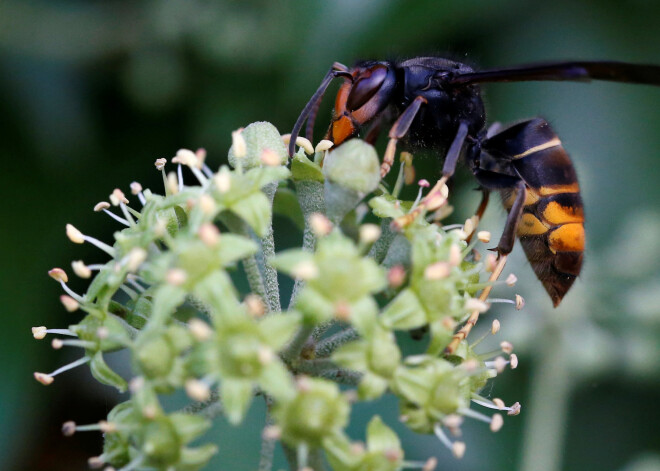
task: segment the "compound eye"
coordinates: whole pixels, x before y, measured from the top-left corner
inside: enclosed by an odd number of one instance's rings
[[[368,69],[361,73],[356,81],[352,85],[351,90],[347,98],[346,108],[351,112],[361,107],[371,99],[378,91],[382,85],[387,75],[388,71],[387,67],[382,65],[378,65]]]

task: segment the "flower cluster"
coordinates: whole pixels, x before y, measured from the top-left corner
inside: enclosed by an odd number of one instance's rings
[[[89,460],[92,467],[107,465],[127,471],[137,469],[201,469],[217,450],[213,444],[189,445],[210,427],[212,417],[222,413],[232,425],[241,422],[255,397],[265,398],[268,407],[260,469],[271,469],[273,440],[281,440],[295,468],[313,467],[321,451],[335,470],[435,468],[435,460],[407,461],[397,435],[376,415],[367,426],[366,445],[351,440],[345,433],[352,401],[376,399],[387,392],[398,396],[402,421],[414,432],[435,434],[459,458],[466,445],[457,439],[463,418],[483,420],[496,432],[504,421],[499,412],[489,416],[470,408],[471,403],[516,415],[521,407],[478,395],[489,380],[518,362],[509,342],[502,342],[496,352],[478,353],[475,348],[484,337],[470,343],[454,334],[461,322],[475,318],[497,300],[486,297],[496,278],[481,281],[496,266],[493,257],[481,258],[474,246],[490,239],[486,231],[477,232],[475,218],[453,228],[440,222],[450,211],[447,188],[442,183],[423,195],[429,183],[421,179],[416,201],[400,201],[399,192],[415,178],[411,155],[403,153],[398,179],[390,192],[380,180],[378,155],[370,145],[355,139],[332,151],[329,140],[314,146],[304,138],[297,138],[298,151],[289,162],[285,144],[289,140],[268,123],[256,123],[233,133],[229,164],[213,172],[206,163],[206,151],[180,150],[172,160],[177,171],[168,172],[165,158],[155,162],[163,177],[164,195],[154,193],[135,182],[129,185],[137,206],[118,189],[93,209],[106,213],[123,226],[110,246],[67,224],[66,234],[73,243],[93,243],[110,258],[104,265],[73,261],[71,270],[81,278],[93,278],[84,295],[70,290],[66,271],[56,267],[48,273],[64,287],[61,301],[67,311],[83,313],[79,321],[65,329],[32,328],[35,339],[54,333],[53,348],[76,347],[83,351],[80,359],[49,374],[35,373],[35,379],[48,386],[63,371],[88,363],[95,379],[120,391],[130,390],[130,399],[116,406],[104,421],[90,425],[63,424],[64,434],[94,429],[105,433],[104,453]],[[303,248],[275,252],[272,218],[274,210],[290,218],[303,229]],[[123,349],[130,353],[132,378],[122,378],[103,360],[106,353]],[[425,353],[410,355],[396,340],[396,330],[429,337]],[[160,397],[183,389],[193,402],[183,410],[166,411]],[[278,271],[296,280],[287,308],[281,305]],[[234,280],[245,275],[251,291],[240,293]],[[196,182],[192,185],[184,184],[184,168]],[[489,335],[499,331],[499,322],[494,320]],[[511,274],[505,283],[516,283]]]

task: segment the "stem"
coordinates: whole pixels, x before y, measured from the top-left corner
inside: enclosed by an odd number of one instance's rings
[[[315,327],[314,331],[312,333],[312,337],[314,342],[318,342],[322,337],[324,333],[336,323],[336,320],[332,319],[322,323]]]
[[[281,311],[279,287],[277,272],[267,261],[275,255],[275,246],[273,232],[273,226],[272,221],[265,236],[260,241],[263,259],[262,273],[265,284],[266,301],[270,312],[277,312]],[[273,182],[265,186],[262,190],[266,195],[272,208],[274,198],[277,188],[277,182]]]
[[[212,389],[210,398],[208,400],[201,402],[196,402],[183,408],[182,412],[188,414],[200,415],[210,419],[212,419],[222,413],[223,409],[217,389]]]
[[[308,461],[308,466],[315,471],[324,471],[323,453],[319,448],[315,448],[310,451]]]
[[[379,265],[384,260],[393,241],[397,233],[391,230],[391,226],[392,218],[386,218],[381,221],[381,236],[374,244],[368,254],[368,256],[374,259]]]
[[[247,278],[250,289],[254,294],[266,300],[266,292],[262,275],[257,259],[255,255],[251,255],[243,260],[242,262]],[[244,221],[229,213],[221,217],[222,222],[228,227],[230,231],[248,238],[252,239],[254,235],[251,235],[247,225]],[[270,308],[270,304],[267,303],[267,307]]]
[[[562,451],[566,429],[566,421],[570,391],[570,384],[567,363],[563,353],[566,348],[562,345],[560,328],[556,326],[546,326],[543,334],[539,336],[542,340],[538,355],[540,363],[535,373],[532,377],[531,398],[531,404],[527,409],[526,432],[524,436],[522,466],[522,471],[555,471],[561,468],[563,455]]]
[[[309,216],[314,213],[318,213],[325,214],[324,187],[322,183],[314,181],[298,181],[296,184],[296,191],[299,203],[304,216],[305,224],[303,236],[303,250],[313,252],[316,244],[316,238],[309,224]],[[303,280],[296,280],[293,289],[289,305],[289,310],[293,307],[297,297],[304,284]]]
[[[264,436],[262,439],[258,471],[271,471],[273,466],[273,460],[276,440]],[[267,408],[266,413],[265,426],[268,427],[274,424],[271,414],[272,399],[268,396],[264,396]]]
[[[358,385],[362,377],[362,373],[338,367],[335,363],[327,359],[318,359],[316,360],[310,360],[301,362],[296,368],[297,372],[319,377],[331,380],[341,384],[352,385]]]
[[[299,357],[302,351],[305,344],[310,337],[315,327],[314,325],[303,325],[298,331],[295,336],[284,350],[282,353],[282,357],[289,362],[294,361]]]
[[[286,459],[289,465],[290,471],[298,471],[298,463],[296,451],[288,445],[283,444],[283,448]]]
[[[327,338],[319,343],[316,349],[316,358],[322,358],[330,356],[334,350],[344,344],[357,339],[360,337],[357,331],[353,328],[347,328]]]

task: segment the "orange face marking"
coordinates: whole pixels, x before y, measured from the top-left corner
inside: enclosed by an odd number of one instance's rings
[[[335,114],[338,116],[342,114],[346,110],[346,106],[347,98],[349,94],[351,87],[351,80],[345,79],[338,92],[335,101]]]
[[[563,193],[579,193],[579,185],[576,181],[575,183],[565,185],[543,186],[538,189],[539,196],[545,196]]]
[[[549,248],[554,252],[580,252],[584,250],[585,240],[584,226],[580,223],[570,223],[558,227],[550,233],[548,240]]]
[[[537,218],[533,215],[529,213],[524,213],[521,218],[517,231],[517,234],[519,237],[543,234],[549,230],[549,227],[545,225]]]
[[[583,207],[577,207],[563,206],[555,201],[551,201],[544,210],[542,215],[545,221],[553,225],[572,223],[580,223],[584,222]]]
[[[339,145],[354,134],[356,130],[351,120],[348,116],[344,115],[338,119],[333,122],[332,127],[332,139],[335,145]]]
[[[539,194],[533,190],[529,188],[527,188],[526,196],[524,206],[529,206],[535,204],[539,199]],[[510,209],[513,205],[517,196],[517,191],[515,191],[502,203],[506,209]]]

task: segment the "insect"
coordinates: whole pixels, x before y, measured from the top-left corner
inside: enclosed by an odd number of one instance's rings
[[[437,191],[454,173],[458,160],[462,156],[478,181],[484,195],[476,215],[482,217],[491,191],[500,191],[508,216],[496,250],[502,263],[498,265],[500,272],[517,236],[534,271],[556,308],[581,272],[585,240],[583,207],[577,176],[569,156],[549,124],[542,118],[529,119],[506,127],[496,124],[486,128],[486,115],[478,84],[488,82],[546,81],[587,81],[592,79],[643,84],[660,85],[660,66],[600,61],[554,62],[481,71],[476,71],[464,64],[437,57],[416,57],[402,62],[384,61],[360,61],[352,69],[335,62],[301,113],[292,131],[288,153],[293,154],[296,139],[307,119],[307,134],[310,139],[319,105],[326,89],[335,77],[344,80],[337,94],[332,121],[326,137],[338,145],[357,135],[363,125],[372,125],[365,140],[374,142],[383,124],[393,121],[380,173],[385,176],[393,164],[398,140],[409,149],[423,148],[431,149],[444,156],[441,181],[433,188]]]

